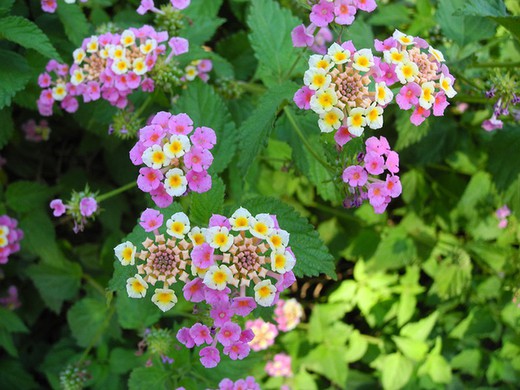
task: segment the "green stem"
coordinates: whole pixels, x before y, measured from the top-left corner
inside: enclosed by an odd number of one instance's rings
[[[461,95],[457,95],[452,99],[455,101],[471,103],[494,104],[493,103],[497,100],[495,99],[491,99],[484,97],[486,96],[479,97],[481,96]]]
[[[495,63],[489,62],[491,63],[482,63],[469,65],[468,68],[513,68],[518,67],[520,66],[520,62],[499,63]]]
[[[84,274],[83,273],[82,278],[88,283],[97,291],[104,297],[105,297],[106,293],[105,289],[94,279],[89,275],[88,274]]]
[[[134,112],[134,115],[137,117],[141,115],[144,110],[148,107],[153,100],[153,96],[150,94],[146,99],[143,104],[139,107],[139,109]]]
[[[135,187],[137,184],[136,180],[121,187],[101,195],[96,198],[97,202],[99,203],[105,200],[124,192]]]
[[[289,78],[292,72],[300,60],[304,51],[305,50],[299,50],[298,56],[296,57],[294,61],[284,78],[284,80]]]
[[[245,91],[250,92],[255,94],[259,94],[263,93],[267,90],[266,89],[263,85],[254,83],[242,82],[238,82],[239,86],[243,88]]]
[[[320,203],[313,203],[307,206],[326,212],[339,218],[344,220],[349,221],[355,222],[360,225],[363,226],[365,225],[363,221],[362,221],[358,218],[354,216],[344,213],[342,209],[334,208],[319,204]]]
[[[83,362],[86,358],[94,346],[102,335],[109,323],[115,311],[115,305],[111,305],[110,310],[107,314],[103,322],[98,329],[95,335],[94,335],[86,349],[84,351],[80,359],[79,358],[79,363]]]
[[[286,105],[283,109],[289,121],[298,135],[304,145],[313,157],[324,167],[328,170],[334,173],[335,169],[331,165],[325,161],[318,155],[302,132],[289,108]]]

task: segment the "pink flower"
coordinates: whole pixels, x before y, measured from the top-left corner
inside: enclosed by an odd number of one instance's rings
[[[291,34],[292,42],[294,47],[303,47],[310,46],[314,43],[314,38],[313,34],[307,31],[306,26],[302,24],[297,26],[292,30]]]
[[[255,300],[251,297],[238,297],[233,299],[231,304],[231,308],[234,312],[236,314],[240,316],[244,316],[244,317],[248,315],[256,308],[256,304]]]
[[[165,131],[167,131],[169,127],[169,121],[172,116],[169,112],[161,111],[154,115],[150,122],[151,125],[159,125]]]
[[[325,27],[334,20],[334,2],[329,2],[325,0],[321,0],[313,6],[309,17],[312,23],[313,23],[317,26],[321,27]]]
[[[154,90],[154,84],[155,86],[153,79],[149,78],[145,78],[141,84],[141,88],[143,92],[153,92]]]
[[[290,271],[280,276],[275,286],[276,287],[278,292],[280,292],[288,288],[293,284],[296,282],[296,278],[293,272],[291,271]],[[287,250],[291,252],[290,253],[294,255],[291,249],[288,246]]]
[[[193,135],[191,135],[190,139],[193,144],[200,147],[204,149],[212,149],[216,143],[217,139],[216,140],[216,135],[212,128],[204,127],[197,127]]]
[[[251,329],[255,335],[254,339],[249,342],[250,347],[255,351],[265,350],[270,346],[274,344],[274,340],[278,334],[278,330],[274,324],[267,322],[261,319],[256,319],[255,321],[246,321],[246,328]]]
[[[82,199],[81,200],[79,206],[81,215],[86,216],[84,217],[89,217],[96,212],[98,206],[96,200],[92,197],[86,197]]]
[[[187,39],[179,37],[173,37],[168,41],[168,45],[172,48],[172,54],[176,56],[186,53],[189,51],[189,43]]]
[[[371,12],[374,11],[377,6],[375,0],[354,0],[354,4],[358,7],[357,8],[367,12]]]
[[[253,340],[255,335],[253,331],[250,329],[246,329],[242,331],[239,341],[243,343],[248,343]]]
[[[17,287],[13,285],[10,285],[7,291],[8,296],[4,297],[0,297],[0,304],[10,310],[13,310],[21,306],[21,303],[19,299]]]
[[[129,89],[137,89],[139,86],[141,82],[141,76],[140,76],[133,72],[129,72],[127,75],[126,84],[127,85]]]
[[[185,284],[183,288],[183,295],[186,300],[196,303],[201,302],[205,299],[204,290],[204,284],[200,278],[195,278],[195,279]]]
[[[389,151],[387,155],[386,161],[385,164],[387,170],[394,174],[399,172],[399,155],[394,151]]]
[[[351,134],[348,130],[348,127],[344,126],[341,126],[336,132],[334,135],[334,138],[336,142],[339,146],[343,146],[353,138],[355,138],[355,136]]]
[[[375,50],[381,52],[385,51],[389,51],[392,48],[397,47],[397,41],[392,37],[390,37],[382,41],[375,39],[374,44]]]
[[[417,105],[422,91],[421,87],[415,82],[412,82],[407,84],[401,88],[399,93],[396,97],[396,101],[400,108],[404,110],[408,110],[413,106]]]
[[[388,195],[393,198],[397,198],[402,192],[402,186],[399,177],[394,175],[387,175],[385,184]]]
[[[210,331],[208,327],[200,323],[196,323],[190,328],[189,332],[191,337],[194,341],[197,346],[201,345],[205,343],[207,344],[211,344],[213,340],[211,336]]]
[[[201,60],[197,66],[198,71],[202,73],[207,73],[211,71],[213,67],[213,65],[212,61],[208,59],[203,59],[205,60]]]
[[[150,192],[156,189],[160,185],[163,178],[163,173],[159,170],[151,168],[145,167],[139,169],[139,175],[137,181],[138,188],[144,192]]]
[[[187,168],[196,172],[200,172],[205,171],[209,168],[213,161],[213,155],[206,149],[197,146],[193,146],[184,156],[184,163]]]
[[[173,201],[173,197],[168,194],[165,189],[162,183],[157,187],[157,188],[150,192],[152,199],[156,204],[159,207],[164,208],[169,206]]]
[[[138,166],[139,165],[143,164],[142,157],[143,152],[145,151],[146,147],[143,146],[142,143],[138,142],[132,148],[129,153],[130,159],[134,165]]]
[[[335,3],[334,13],[336,17],[335,20],[336,23],[342,25],[348,25],[352,24],[355,18],[356,11],[355,7],[351,5],[351,0],[337,0]]]
[[[232,322],[226,322],[221,328],[217,335],[217,340],[224,346],[229,346],[239,340],[241,334],[241,330],[240,326]]]
[[[298,90],[294,95],[293,99],[296,105],[301,109],[306,109],[306,110],[310,109],[310,101],[315,92],[308,87],[304,86]]]
[[[180,114],[171,116],[168,122],[168,129],[171,134],[181,134],[188,135],[193,129],[193,122],[187,114],[182,113]]]
[[[501,220],[500,220],[498,224],[498,228],[503,229],[505,229],[508,225],[508,221],[507,219],[503,219]]]
[[[62,100],[61,105],[62,109],[69,113],[72,113],[76,112],[79,107],[79,104],[77,99],[69,95],[70,96],[67,96]]]
[[[327,43],[332,41],[333,37],[332,33],[330,29],[326,27],[321,27],[318,31],[315,36],[313,45],[309,48],[314,52],[320,54],[325,55],[327,51],[327,46],[326,48]]]
[[[231,225],[228,218],[222,215],[217,214],[213,214],[209,221],[208,226],[209,228],[214,227],[226,227],[228,230],[231,229]]]
[[[505,205],[500,208],[496,210],[496,216],[498,219],[502,219],[506,218],[510,216],[511,212],[507,205]]]
[[[48,88],[51,84],[52,79],[48,73],[43,73],[39,75],[38,80],[38,85],[42,88]]]
[[[236,342],[224,347],[223,352],[231,358],[229,359],[236,360],[241,360],[248,356],[250,352],[251,348],[250,347],[247,343],[241,342]],[[247,387],[250,388],[252,387]]]
[[[194,170],[190,170],[186,175],[187,180],[189,189],[193,191],[198,193],[202,193],[206,192],[210,190],[212,186],[212,179],[210,175],[206,171],[196,172]]]
[[[161,227],[163,223],[163,215],[159,211],[149,208],[147,208],[141,215],[139,223],[143,228],[146,232],[150,232]]]
[[[427,110],[420,106],[417,106],[410,118],[411,123],[415,125],[416,126],[418,126],[423,123],[426,118],[430,116],[430,110]]]
[[[221,303],[213,306],[213,307],[210,311],[210,315],[214,320],[214,325],[217,327],[221,327],[227,322],[231,320],[233,313],[228,303]],[[205,291],[210,290],[209,288]]]
[[[214,249],[208,243],[204,243],[200,245],[193,248],[191,255],[192,261],[194,265],[202,269],[210,268],[215,262],[213,255],[214,255]]]
[[[377,137],[372,137],[368,138],[365,142],[366,148],[367,153],[371,152],[375,153],[379,155],[387,154],[390,150],[390,148],[389,144],[387,140],[384,136],[382,136],[378,139]]]
[[[55,199],[50,202],[50,206],[53,210],[53,214],[55,217],[59,217],[63,215],[66,211],[66,208],[61,199]]]
[[[158,125],[150,125],[142,128],[139,133],[139,140],[145,148],[149,147],[156,144],[161,144],[162,139],[166,136],[166,134],[162,127]]]
[[[53,13],[56,11],[57,7],[57,1],[55,0],[41,0],[41,7],[43,11],[49,13]]]
[[[482,128],[488,132],[503,128],[503,123],[499,118],[498,120],[494,113],[493,115],[490,119],[486,120],[482,123]]]
[[[191,348],[195,346],[195,342],[193,339],[190,334],[190,329],[186,327],[182,327],[177,333],[177,340],[187,347],[187,348]]]
[[[380,206],[387,201],[386,199],[389,195],[384,182],[375,182],[368,185],[368,196],[369,202],[374,208]]]
[[[187,8],[190,4],[191,0],[170,0],[173,7],[181,10]]]
[[[385,164],[383,157],[376,153],[372,152],[368,152],[365,156],[364,160],[365,166],[366,171],[371,174],[374,175],[378,175],[383,173]]]
[[[433,106],[433,112],[434,116],[442,116],[447,106],[449,106],[449,103],[446,98],[444,91],[440,91],[440,92],[436,94]]]
[[[212,368],[217,366],[220,361],[220,356],[219,352],[216,348],[208,346],[204,348],[199,352],[200,360],[203,366],[207,368]]]
[[[396,83],[399,80],[395,71],[396,65],[383,62],[378,59],[374,61],[376,63],[374,79],[377,82],[385,82],[388,87]]]
[[[353,187],[358,187],[364,186],[367,181],[368,175],[364,168],[358,165],[354,165],[346,168],[343,173],[342,176],[343,181],[347,183]]]
[[[288,354],[280,353],[275,355],[272,361],[267,362],[265,369],[266,373],[270,376],[275,377],[290,377],[293,375],[291,367],[291,358]]]
[[[155,8],[153,0],[141,0],[141,3],[136,12],[141,15],[143,15],[147,12]]]

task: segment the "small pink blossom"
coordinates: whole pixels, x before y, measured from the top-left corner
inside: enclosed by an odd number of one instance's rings
[[[139,223],[143,228],[146,232],[150,232],[161,227],[163,223],[163,215],[158,211],[154,209],[148,208],[141,214]]]
[[[399,177],[394,175],[387,175],[385,183],[385,185],[388,195],[393,198],[396,198],[401,195],[402,191],[402,186]]]
[[[187,39],[179,37],[171,37],[168,43],[172,50],[172,54],[176,56],[186,53],[189,51],[189,43]]]
[[[53,13],[56,11],[57,7],[57,1],[55,0],[41,0],[41,7],[43,11],[49,13]]]
[[[187,347],[187,348],[191,348],[195,346],[195,342],[191,336],[190,333],[190,329],[186,327],[182,327],[177,333],[177,340]]]
[[[268,375],[274,377],[290,377],[294,375],[291,368],[291,358],[288,354],[280,353],[275,355],[272,361],[268,361],[265,367],[265,370]]]
[[[384,136],[382,136],[378,139],[377,137],[372,137],[368,138],[365,142],[366,148],[367,153],[371,152],[375,153],[379,155],[387,154],[390,150],[390,148],[389,144],[387,140]]]
[[[45,72],[45,73],[40,74],[38,78],[38,85],[42,88],[48,88],[51,84],[52,79],[51,78],[49,74]]]
[[[306,110],[310,109],[310,103],[312,96],[314,96],[316,91],[312,90],[308,87],[304,86],[298,90],[294,95],[293,99],[296,105],[301,109],[306,109]]]
[[[200,172],[205,171],[210,167],[213,161],[213,155],[206,149],[197,146],[193,146],[184,156],[184,162],[187,168],[196,172]]]
[[[136,12],[141,15],[143,15],[149,11],[155,8],[154,1],[152,0],[141,0],[141,3]]]
[[[51,201],[50,204],[51,209],[53,209],[53,214],[55,217],[59,217],[66,213],[66,208],[61,199],[55,199]]]
[[[166,134],[162,127],[158,125],[150,125],[142,128],[139,133],[139,139],[141,144],[146,148],[147,148],[153,145],[160,144],[163,139],[166,135]]]
[[[207,303],[211,305],[215,305],[215,309],[219,305],[219,309],[229,309],[229,295],[231,290],[227,287],[222,290],[216,290],[206,287],[204,291],[205,295],[205,299]]]
[[[186,300],[192,302],[196,303],[204,301],[205,297],[204,292],[204,284],[200,278],[195,278],[195,279],[185,284],[183,288],[183,295]]]
[[[214,325],[218,327],[223,326],[226,322],[230,321],[233,315],[233,311],[230,308],[229,304],[225,303],[223,304],[218,304],[213,307],[210,311],[210,315],[214,320]]]
[[[224,347],[223,352],[231,358],[229,359],[236,360],[241,360],[248,356],[250,352],[251,348],[250,347],[247,343],[241,342],[236,342]]]
[[[310,46],[314,43],[314,38],[313,34],[307,31],[306,26],[302,24],[297,26],[292,30],[291,35],[292,41],[294,47],[305,47]]]
[[[336,132],[334,135],[334,138],[337,144],[342,147],[352,139],[356,137],[348,131],[348,127],[344,126],[341,126]]]
[[[352,24],[355,18],[356,11],[356,7],[352,6],[351,0],[336,0],[334,10],[335,18],[335,23],[342,25],[348,25]]]
[[[181,10],[186,8],[190,5],[191,1],[192,0],[170,0],[173,7]]]
[[[139,169],[139,175],[137,181],[138,188],[144,192],[150,192],[156,189],[161,183],[161,181],[164,177],[163,173],[159,170],[147,167],[144,167]]]
[[[217,214],[213,214],[210,219],[208,225],[209,228],[214,227],[226,227],[228,230],[231,229],[231,225],[228,218],[222,215]]]
[[[193,122],[187,114],[182,113],[177,115],[172,115],[168,122],[168,129],[171,134],[179,134],[188,135],[193,129]]]
[[[233,299],[231,304],[231,308],[234,312],[236,314],[244,317],[250,314],[256,307],[256,303],[254,299],[250,297],[238,297]]]
[[[347,183],[353,187],[364,186],[367,181],[368,175],[364,168],[358,165],[354,165],[346,168],[343,172],[342,177],[343,181]]]
[[[190,139],[193,144],[200,147],[204,149],[212,149],[216,143],[217,139],[216,140],[216,135],[213,129],[206,127],[197,127],[193,135],[191,135]]]
[[[374,208],[380,206],[384,203],[386,203],[386,199],[389,195],[385,183],[381,182],[375,182],[368,185],[368,196],[369,202]]]
[[[212,368],[217,366],[220,361],[220,355],[218,349],[209,346],[204,348],[199,352],[200,360],[203,366],[207,368]]]
[[[365,168],[367,172],[373,175],[378,175],[383,173],[384,171],[385,163],[383,157],[376,153],[372,152],[368,152],[365,156],[364,158]]]
[[[334,20],[334,3],[325,0],[321,0],[311,8],[311,12],[309,17],[312,23],[313,23],[317,26],[321,27],[325,27]]]
[[[200,172],[197,172],[191,169],[186,175],[187,180],[189,189],[195,192],[200,193],[204,193],[210,190],[212,186],[212,179],[210,175],[204,170]]]
[[[228,322],[221,326],[220,330],[217,334],[217,340],[224,346],[229,346],[233,344],[239,340],[241,334],[241,330],[240,326],[232,322]]]
[[[482,128],[488,132],[503,128],[503,122],[499,119],[493,114],[493,115],[490,119],[486,120],[482,123]]]
[[[354,0],[354,5],[356,5],[358,9],[360,9],[367,12],[371,12],[374,11],[377,6],[375,0]]]
[[[204,243],[200,245],[193,248],[191,255],[192,261],[195,266],[199,268],[204,269],[208,268],[215,263],[214,256],[214,249],[208,243]]]
[[[164,208],[169,206],[173,201],[173,197],[168,194],[165,189],[162,183],[157,187],[157,188],[150,192],[152,199],[156,204],[159,207]]]
[[[411,123],[415,125],[416,126],[418,126],[423,123],[426,118],[430,116],[431,111],[427,110],[420,106],[417,106],[410,118]]]
[[[399,155],[394,151],[389,151],[386,159],[385,166],[388,171],[395,174],[399,172]]]
[[[197,346],[199,346],[205,343],[207,344],[211,344],[213,340],[208,327],[200,323],[196,323],[190,328],[189,332],[191,337]]]
[[[98,206],[96,201],[95,198],[91,197],[85,197],[80,201],[79,206],[81,215],[85,217],[89,217],[94,214],[97,210]]]
[[[408,110],[413,106],[417,105],[419,101],[419,97],[422,91],[421,87],[415,82],[412,82],[407,84],[401,88],[399,93],[396,97],[396,101],[400,108],[404,110]]]

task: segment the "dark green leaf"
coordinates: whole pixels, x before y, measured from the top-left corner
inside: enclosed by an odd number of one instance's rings
[[[211,190],[205,193],[200,194],[196,193],[192,193],[191,197],[192,201],[190,208],[190,221],[192,225],[203,226],[207,225],[212,214],[221,214],[223,210],[224,197],[225,193],[225,186],[220,178],[216,178],[213,182]]]
[[[66,34],[69,40],[77,46],[81,45],[83,39],[88,37],[90,27],[84,14],[79,5],[75,4],[67,4],[62,1],[64,0],[59,0],[58,3],[57,13],[63,25]]]
[[[19,181],[9,185],[6,192],[6,200],[9,207],[18,212],[25,213],[33,210],[37,208],[42,208],[47,201],[51,193],[51,192],[45,185],[35,182],[23,181]]]
[[[0,109],[1,109],[10,104],[13,97],[17,92],[23,89],[31,77],[31,70],[25,58],[14,52],[5,50],[0,50]],[[5,142],[1,137],[0,142]]]

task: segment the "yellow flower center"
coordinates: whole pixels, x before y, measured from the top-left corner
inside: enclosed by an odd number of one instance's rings
[[[170,187],[175,188],[181,186],[182,182],[180,175],[173,175],[169,177],[169,183]]]
[[[159,302],[164,303],[168,303],[171,301],[172,295],[170,292],[162,292],[160,293],[159,293],[157,298]]]
[[[161,151],[155,151],[152,155],[152,161],[157,164],[161,164],[164,162],[165,158],[164,153]],[[172,177],[174,177],[173,175]]]
[[[128,248],[124,248],[122,252],[122,257],[126,260],[130,260],[132,256],[133,252],[132,248],[126,247]]]
[[[272,246],[278,247],[282,244],[282,240],[280,236],[276,236],[276,235],[270,238],[271,242],[274,245]]]
[[[371,121],[375,121],[378,117],[379,116],[377,110],[375,109],[373,109],[369,112],[368,116]]]
[[[180,234],[182,234],[184,230],[185,226],[184,223],[180,222],[181,221],[177,221],[172,224],[172,229],[175,233]]]
[[[359,114],[355,114],[352,118],[352,122],[355,127],[359,127],[361,126],[363,122],[362,115],[358,113]]]
[[[324,120],[328,125],[334,125],[339,119],[338,115],[334,112],[329,112],[325,115]]]
[[[267,286],[262,286],[258,291],[258,293],[261,298],[265,298],[269,296],[271,293],[271,289]]]
[[[265,224],[261,222],[257,222],[255,225],[254,230],[260,234],[265,235],[267,232],[268,228]]]
[[[214,241],[215,243],[220,246],[226,244],[226,243],[228,239],[227,235],[223,233],[219,233],[215,235]]]
[[[235,221],[235,226],[238,227],[246,227],[248,225],[248,221],[246,217],[237,217]]]
[[[213,281],[217,284],[221,284],[226,282],[227,281],[227,277],[224,271],[219,270],[215,272],[213,276]]]
[[[170,152],[174,154],[178,153],[182,151],[182,145],[180,141],[176,140],[177,141],[172,142],[169,147]]]
[[[140,293],[144,292],[145,291],[145,287],[137,280],[134,280],[132,283],[132,288],[135,292]]]
[[[357,63],[359,66],[363,67],[367,67],[369,65],[369,61],[367,57],[363,56],[362,56],[358,58]]]

